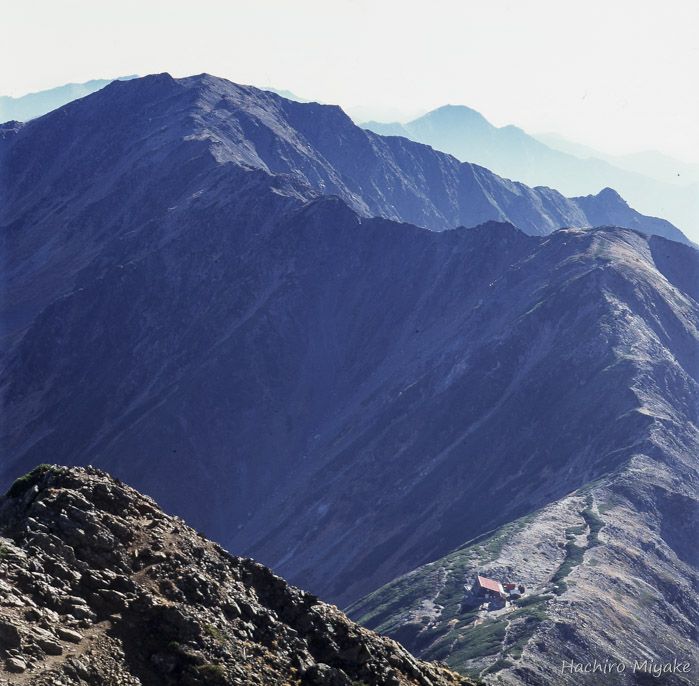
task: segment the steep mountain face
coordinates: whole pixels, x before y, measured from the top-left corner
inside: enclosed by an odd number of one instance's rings
[[[677,472],[696,484],[696,473],[682,459],[696,452],[697,306],[688,290],[680,291],[658,271],[651,246],[636,234],[612,230],[559,232],[542,244],[505,234],[495,248],[483,243],[463,257],[452,247],[453,257],[426,271],[416,255],[404,261],[416,267],[398,287],[405,293],[419,272],[427,274],[409,311],[401,312],[388,291],[378,335],[394,336],[395,348],[369,376],[371,383],[348,421],[331,415],[318,428],[315,440],[326,464],[309,482],[305,474],[277,499],[273,518],[263,516],[255,528],[274,532],[252,547],[253,553],[271,561],[342,601],[420,560],[428,560],[497,525],[527,513],[600,475],[619,469],[638,452],[656,455],[654,427],[661,419],[671,422],[664,442],[677,441],[671,461],[680,460]],[[292,542],[300,541],[302,550],[322,539],[323,558],[294,559]],[[340,548],[353,550],[347,565],[331,552]],[[376,356],[362,350],[348,354],[347,359],[371,359]],[[696,253],[688,249],[685,258],[693,262],[691,273],[697,274]],[[356,501],[372,503],[370,512],[357,511]],[[494,252],[501,260],[477,263]],[[333,569],[338,583],[324,583]],[[292,495],[303,484],[303,500]]]
[[[635,173],[593,155],[584,160],[551,147],[514,126],[494,127],[477,111],[463,106],[444,106],[406,124],[369,122],[361,126],[385,136],[403,136],[455,156],[460,160],[482,165],[498,174],[534,186],[551,186],[566,195],[575,196],[598,193],[606,187],[614,188],[635,207],[645,213],[662,217],[678,226],[696,242],[699,240],[699,185],[689,175],[682,184],[658,180],[651,174]],[[600,222],[588,217],[592,225],[618,223],[609,216]],[[626,222],[619,225],[636,228]],[[681,238],[661,233],[676,240]],[[645,232],[655,232],[644,227]]]
[[[541,237],[499,222],[440,232],[365,215],[398,205],[424,219],[459,205],[447,181],[480,173],[480,194],[464,196],[463,210],[481,212],[508,185],[482,171],[409,141],[385,140],[350,126],[339,109],[295,103],[206,77],[175,81],[165,76],[119,83],[22,127],[6,126],[0,152],[3,177],[3,251],[7,283],[4,307],[3,448],[0,478],[6,482],[47,458],[67,464],[95,464],[129,481],[240,554],[251,555],[298,584],[335,602],[346,604],[419,566],[439,559],[468,540],[555,503],[569,503],[569,519],[582,518],[569,494],[598,478],[592,508],[609,502],[603,488],[614,489],[622,505],[598,536],[615,533],[597,567],[580,565],[570,575],[587,574],[587,581],[565,590],[559,606],[580,614],[567,631],[580,631],[592,656],[605,654],[596,588],[613,589],[619,569],[637,575],[662,602],[657,617],[680,646],[695,605],[671,589],[693,587],[698,561],[689,544],[699,491],[696,466],[699,318],[699,253],[686,245],[616,227],[565,229]],[[523,683],[553,684],[556,654],[542,657],[539,682],[526,670],[511,677]],[[548,191],[527,189],[518,210],[532,218],[529,197],[546,198]],[[627,614],[629,638],[644,618]],[[611,211],[620,200],[606,192],[599,199]],[[549,567],[534,576],[544,590]],[[425,173],[434,162],[441,176]]]
[[[356,127],[339,108],[288,101],[273,94],[206,76],[177,80],[164,75],[124,82],[115,82],[100,92],[21,127],[6,126],[0,152],[0,171],[3,177],[3,246],[13,278],[9,293],[15,309],[2,320],[13,322],[37,311],[29,301],[53,290],[34,283],[35,273],[61,273],[68,279],[95,254],[91,249],[105,237],[122,236],[191,200],[195,193],[216,187],[214,176],[224,178],[236,168],[257,169],[287,178],[284,183],[305,187],[295,191],[308,199],[318,193],[339,195],[359,214],[409,222],[435,230],[476,225],[489,220],[510,221],[527,233],[544,234],[561,227],[592,225],[578,204],[547,188],[534,189],[499,178],[486,170],[405,140],[380,137]],[[682,240],[682,234],[669,224],[639,217],[634,227]],[[33,261],[15,269],[14,259]],[[22,294],[12,290],[16,281],[22,281]],[[32,284],[24,286],[28,270]],[[37,227],[30,233],[24,230],[27,225]]]
[[[234,557],[174,517],[166,516],[153,501],[96,469],[67,469],[43,465],[17,481],[0,503],[0,595],[4,609],[0,621],[0,684],[65,685],[81,684],[140,685],[292,684],[345,686],[353,684],[463,686],[473,683],[441,667],[415,660],[404,648],[348,621],[340,611],[295,588],[252,560]]]
[[[168,225],[167,233],[182,230],[181,214],[204,193],[228,195],[231,208],[247,191],[234,185],[243,172],[257,169],[275,176],[267,182],[283,195],[307,201],[321,193],[336,193],[361,215],[379,215],[436,229],[470,226],[492,219],[511,221],[527,233],[544,234],[562,226],[629,223],[634,228],[684,241],[684,237],[668,223],[639,215],[613,194],[572,201],[549,189],[533,189],[501,179],[481,168],[457,162],[426,147],[391,138],[385,139],[355,128],[339,108],[290,102],[273,94],[239,86],[207,76],[178,80],[163,75],[110,84],[106,89],[25,125],[10,123],[0,126],[0,181],[3,199],[0,215],[5,294],[0,306],[0,333],[5,351],[53,298],[73,291],[85,266],[92,265],[91,275],[120,263],[106,256],[118,253],[125,263],[140,234],[147,232],[155,246],[154,226]]]
[[[46,307],[22,338],[2,377],[7,422],[8,472],[38,461],[47,449],[63,461],[91,461],[127,477],[224,543],[255,556],[326,596],[344,602],[488,529],[525,513],[622,464],[654,418],[641,410],[634,388],[637,365],[628,350],[640,321],[649,331],[639,344],[670,345],[669,374],[682,380],[665,403],[681,401],[690,422],[695,379],[696,302],[681,289],[674,290],[657,266],[649,239],[625,230],[569,230],[541,240],[504,225],[438,233],[376,219],[364,221],[337,199],[319,199],[303,206],[290,189],[282,195],[265,173],[241,171],[226,177],[226,194],[206,192],[131,235],[104,239],[98,257],[79,274],[77,289]],[[681,258],[696,272],[696,252],[687,247]],[[508,479],[500,478],[513,461],[519,466]],[[414,502],[431,503],[428,509],[415,511]],[[558,437],[542,445],[541,435]]]

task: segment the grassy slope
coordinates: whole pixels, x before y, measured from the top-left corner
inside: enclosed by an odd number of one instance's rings
[[[444,661],[452,668],[468,676],[484,676],[514,664],[542,621],[547,620],[547,605],[566,590],[566,579],[573,568],[582,562],[585,551],[597,544],[597,534],[604,523],[593,510],[592,498],[588,496],[584,509],[578,510],[576,525],[565,528],[565,556],[544,587],[520,600],[516,608],[504,614],[491,615],[480,613],[478,607],[461,607],[465,584],[470,585],[476,573],[496,560],[507,543],[515,538],[536,517],[536,513],[508,524],[468,542],[445,557],[399,578],[352,604],[346,611],[352,618],[364,625],[399,641],[421,658]],[[582,538],[586,545],[578,544]]]

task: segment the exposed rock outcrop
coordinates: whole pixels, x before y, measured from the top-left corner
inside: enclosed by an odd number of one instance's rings
[[[41,466],[18,482],[0,502],[0,608],[0,684],[137,686],[227,684],[298,684],[340,686],[362,683],[380,686],[465,686],[470,682],[440,666],[416,660],[404,648],[350,622],[340,611],[297,589],[252,560],[234,557],[177,519],[164,514],[153,501],[96,469]]]

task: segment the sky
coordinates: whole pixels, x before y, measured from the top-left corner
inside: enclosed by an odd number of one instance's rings
[[[383,0],[119,0],[26,0],[3,3],[0,49],[0,95],[18,96],[72,82],[166,71],[176,77],[208,72],[244,84],[290,90],[301,97],[342,105],[356,120],[407,121],[444,104],[466,105],[478,110],[494,125],[516,124],[530,133],[556,132],[569,139],[614,154],[654,149],[690,162],[699,162],[699,40],[699,3],[695,0],[486,0],[432,0],[428,2]]]

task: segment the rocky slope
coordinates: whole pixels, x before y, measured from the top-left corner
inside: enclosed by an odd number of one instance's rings
[[[4,416],[2,477],[7,482],[51,453],[58,462],[91,462],[129,481],[221,542],[272,566],[286,577],[335,602],[346,603],[477,535],[540,507],[627,461],[663,408],[682,427],[678,439],[691,446],[696,380],[696,250],[618,229],[570,230],[535,238],[502,223],[438,233],[381,219],[364,219],[338,198],[323,198],[301,177],[256,168],[258,152],[283,148],[292,164],[305,167],[278,120],[288,108],[310,107],[268,94],[280,133],[266,147],[243,138],[234,146],[228,128],[248,117],[245,102],[262,118],[258,94],[207,78],[179,81],[163,77],[118,83],[9,134],[6,218],[6,363],[0,377]],[[40,154],[34,131],[52,133],[34,167],[22,162]],[[331,146],[333,127],[311,129]],[[652,402],[640,404],[637,389],[652,391]],[[345,116],[338,110],[319,108],[334,121]],[[514,461],[518,468],[506,480],[499,476]]]
[[[568,196],[580,196],[598,193],[606,187],[614,188],[634,207],[645,213],[660,216],[674,223],[692,237],[695,242],[699,236],[699,185],[688,174],[686,182],[677,185],[678,172],[683,170],[681,162],[674,165],[674,183],[653,178],[653,172],[665,162],[660,155],[652,163],[654,168],[644,173],[629,171],[600,158],[593,150],[586,153],[583,159],[548,146],[515,126],[495,127],[476,111],[464,106],[443,106],[407,124],[368,122],[361,126],[382,135],[401,136],[429,145],[438,150],[454,155],[457,159],[481,165],[505,177],[518,180],[531,186],[549,186]],[[600,222],[591,220],[592,225],[611,223],[634,228],[631,224],[617,222],[608,217]]]
[[[337,199],[321,199],[289,212],[290,198],[270,189],[267,179],[249,171],[240,180],[245,196],[234,185],[223,207],[219,194],[190,203],[175,220],[113,243],[116,255],[101,254],[120,266],[102,272],[99,263],[85,270],[78,290],[53,302],[28,329],[2,376],[7,422],[5,474],[38,462],[48,449],[58,460],[92,462],[130,480],[225,545],[258,558],[293,581],[336,602],[345,603],[481,533],[532,511],[625,464],[636,452],[654,448],[648,434],[654,425],[672,421],[680,450],[694,450],[697,330],[696,250],[620,229],[568,230],[543,238],[527,236],[507,224],[439,233],[377,219],[362,220]]]
[[[471,682],[439,666],[416,660],[396,643],[357,626],[336,609],[291,586],[254,561],[234,557],[173,517],[165,515],[152,500],[92,467],[65,469],[46,465],[19,479],[0,501],[0,606],[0,683],[45,685],[100,684],[118,685],[313,684],[335,686],[374,685],[466,686]]]
[[[363,214],[394,203],[405,171],[389,153],[395,145],[415,156],[414,179],[421,179],[427,164],[471,174],[473,169],[412,143],[386,143],[348,127],[339,109],[294,103],[205,77],[179,81],[156,77],[111,86],[23,127],[4,126],[2,233],[6,286],[3,304],[2,443],[0,478],[6,483],[45,459],[100,466],[132,483],[231,549],[259,560],[298,585],[343,605],[422,565],[442,558],[471,539],[567,498],[590,481],[614,490],[622,505],[599,535],[614,534],[596,566],[577,565],[568,576],[590,574],[560,596],[576,611],[556,646],[577,631],[588,655],[604,655],[614,637],[598,608],[626,578],[641,579],[661,602],[650,637],[645,615],[624,611],[626,648],[641,636],[650,650],[685,644],[695,608],[689,595],[699,564],[692,542],[698,500],[699,254],[689,246],[619,227],[572,228],[539,237],[498,222],[440,232]],[[542,655],[512,679],[556,684],[555,651]],[[405,203],[424,219],[439,204]],[[430,177],[438,189],[449,189],[450,173]],[[468,193],[464,207],[481,207],[478,197]],[[321,196],[321,185],[348,198]],[[612,209],[618,199],[607,193],[601,199]],[[594,490],[595,505],[609,501]]]
[[[421,658],[444,660],[455,670],[498,684],[608,684],[633,686],[658,683],[688,686],[699,681],[699,604],[695,596],[699,581],[693,550],[698,510],[695,496],[671,494],[661,471],[637,459],[632,470],[563,499],[462,546],[444,558],[409,573],[353,604],[347,611],[351,618],[397,639]],[[504,609],[474,602],[464,590],[471,587],[477,574],[526,586],[524,597]],[[641,486],[636,481],[639,467],[646,472],[642,489],[647,498],[681,509],[686,533],[668,536],[668,515],[663,507],[647,507],[642,514],[628,494]],[[578,667],[593,664],[623,666],[607,672],[583,673]]]

